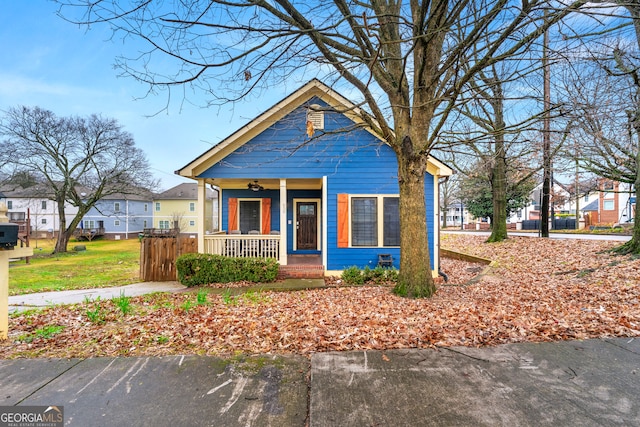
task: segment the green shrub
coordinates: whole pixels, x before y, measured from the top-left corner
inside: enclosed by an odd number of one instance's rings
[[[398,270],[395,268],[387,268],[389,269],[385,269],[385,276],[387,281],[397,283],[398,279]]]
[[[343,270],[341,277],[345,284],[352,285],[359,285],[364,284],[364,277],[362,273],[358,267],[353,266]]]
[[[367,265],[362,271],[357,266],[353,266],[346,269],[342,272],[341,278],[345,284],[349,285],[376,284],[381,284],[389,282],[397,282],[398,278],[398,270],[394,268],[386,268],[378,266],[372,269]]]
[[[248,258],[234,258],[217,255],[190,253],[181,256],[177,259],[176,264],[178,279],[182,284],[189,287],[212,283],[226,283],[244,281],[259,283],[276,281],[279,265],[275,259]]]
[[[384,283],[387,279],[387,272],[390,269],[386,269],[378,265],[372,269],[368,266],[364,267],[363,274],[364,282],[367,283],[379,284]]]

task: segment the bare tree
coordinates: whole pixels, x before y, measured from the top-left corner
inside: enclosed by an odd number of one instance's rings
[[[533,155],[537,144],[529,140],[528,135],[540,116],[535,110],[528,113],[523,104],[535,104],[535,96],[525,95],[509,88],[514,83],[519,87],[524,86],[524,75],[529,71],[538,69],[531,60],[514,62],[516,67],[509,69],[510,64],[493,64],[488,68],[477,73],[475,77],[469,80],[468,89],[460,98],[465,101],[455,108],[460,116],[453,125],[449,138],[461,140],[457,145],[449,147],[456,165],[464,176],[464,183],[477,183],[486,179],[490,187],[492,210],[491,214],[481,216],[490,216],[492,232],[488,239],[489,242],[498,242],[507,238],[507,216],[512,203],[509,197],[514,193],[514,189],[529,188],[531,179],[537,169]],[[476,199],[472,189],[465,189],[468,200]],[[525,61],[529,70],[518,67]],[[519,112],[515,116],[509,114],[509,110]],[[469,157],[475,160],[469,162]],[[518,182],[512,182],[517,178]]]
[[[1,151],[12,153],[8,161],[20,170],[36,174],[44,179],[43,197],[48,196],[57,203],[60,224],[55,252],[66,252],[68,243],[81,219],[101,198],[115,193],[128,194],[141,187],[149,188],[154,185],[144,153],[134,145],[133,137],[123,130],[115,120],[93,115],[86,118],[74,117],[58,117],[53,112],[39,108],[20,107],[8,110],[0,123],[0,133],[4,138]],[[78,210],[74,218],[67,224],[65,210],[66,206],[75,206]]]
[[[617,37],[603,37],[582,46],[581,54],[571,58],[571,62],[564,67],[565,75],[563,81],[575,125],[572,131],[572,138],[581,144],[572,154],[581,167],[597,176],[628,184],[631,192],[635,193],[636,203],[640,194],[640,59],[640,1],[613,1],[627,11],[627,15],[623,17],[627,25],[621,24]],[[615,250],[620,253],[640,253],[640,212],[636,207],[633,219],[634,223],[632,239]]]
[[[640,127],[637,122],[640,111],[640,86],[636,86],[635,81],[640,81],[625,72],[621,75],[613,70],[594,63],[591,68],[590,79],[574,79],[568,83],[572,90],[573,106],[577,125],[571,134],[580,144],[580,149],[572,153],[583,169],[596,175],[615,181],[630,184],[638,201],[638,190],[640,186],[640,147],[638,142]],[[633,238],[619,250],[624,253],[640,253],[640,220],[637,208],[635,212]]]
[[[185,84],[208,91],[213,103],[235,101],[293,77],[300,79],[310,73],[346,86],[359,95],[359,107],[364,107],[360,119],[375,131],[394,151],[397,159],[400,201],[401,267],[396,293],[413,297],[431,296],[435,291],[428,244],[424,185],[427,160],[463,87],[478,71],[524,50],[549,26],[581,7],[586,1],[575,1],[551,11],[547,20],[542,22],[542,8],[550,6],[548,2],[535,0],[518,3],[503,0],[455,1],[390,1],[350,2],[338,0],[328,3],[282,0],[176,2],[169,8],[165,2],[148,1],[125,4],[121,1],[60,0],[62,15],[73,21],[88,24],[107,22],[117,31],[123,31],[126,37],[139,37],[149,43],[150,49],[133,60],[121,60],[119,64],[124,72],[157,88]],[[478,51],[474,63],[462,69],[461,62],[472,47]],[[71,5],[82,6],[80,15],[74,19]],[[169,61],[175,61],[173,71],[169,71]],[[484,43],[476,44],[482,34]]]

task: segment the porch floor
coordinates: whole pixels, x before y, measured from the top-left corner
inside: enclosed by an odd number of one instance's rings
[[[288,265],[322,265],[322,259],[321,255],[288,255],[287,260]]]

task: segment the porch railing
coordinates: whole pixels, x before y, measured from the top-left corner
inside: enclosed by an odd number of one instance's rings
[[[243,257],[274,258],[279,261],[280,244],[281,235],[259,235],[255,234],[251,235],[231,234],[214,234],[212,235],[205,235],[204,239],[205,247],[205,253],[234,257]]]

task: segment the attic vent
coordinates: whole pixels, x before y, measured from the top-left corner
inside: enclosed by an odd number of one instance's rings
[[[314,130],[324,130],[324,111],[321,110],[321,106],[314,104],[310,106],[307,112],[307,132],[309,136],[312,136]]]

